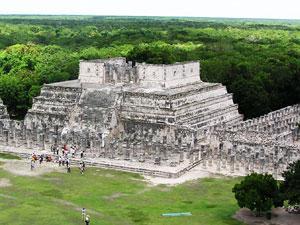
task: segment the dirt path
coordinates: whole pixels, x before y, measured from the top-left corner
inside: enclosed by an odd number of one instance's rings
[[[236,212],[236,213],[233,217],[236,219],[249,225],[299,225],[300,223],[300,214],[291,214],[287,212],[282,208],[276,208],[272,210],[272,216],[271,220],[267,220],[266,217],[257,217],[248,209],[243,208]]]
[[[30,161],[28,160],[0,160],[4,162],[4,165],[1,165],[2,168],[8,172],[9,172],[15,175],[24,176],[38,176],[42,175],[46,173],[55,172],[65,172],[65,169],[60,167],[55,163],[48,163],[44,162],[40,165],[37,161],[35,164],[35,168],[31,171]]]
[[[200,166],[197,166],[192,169],[178,178],[168,178],[158,177],[144,176],[146,181],[150,184],[156,186],[154,185],[158,185],[163,184],[172,186],[184,183],[184,182],[198,179],[202,178],[211,177],[220,177],[223,175],[218,175],[205,171],[202,170]]]
[[[10,180],[6,178],[0,178],[0,188],[3,187],[8,187],[12,185],[10,182]]]
[[[55,163],[51,163],[43,162],[40,166],[39,162],[35,162],[35,168],[31,171],[30,160],[6,160],[0,159],[0,162],[3,162],[4,164],[0,166],[0,167],[9,172],[16,175],[23,176],[38,176],[42,175],[46,173],[57,172],[66,172],[66,169],[58,166],[59,165]],[[150,186],[154,186],[162,184],[173,186],[189,181],[207,177],[219,177],[223,175],[218,175],[202,170],[199,166],[194,168],[178,178],[166,178],[158,177],[144,176],[145,180]],[[107,174],[106,177],[112,177],[115,175]]]

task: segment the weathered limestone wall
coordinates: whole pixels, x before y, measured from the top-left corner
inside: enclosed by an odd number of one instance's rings
[[[140,80],[140,84],[145,87],[162,88],[170,88],[174,87],[181,86],[199,81],[200,81],[200,66],[199,62],[190,62],[186,63],[180,63],[169,65],[158,65],[144,64],[146,63],[141,64],[137,63],[137,73]]]
[[[86,83],[97,83],[101,84],[105,82],[105,71],[104,64],[105,63],[101,62],[80,61],[80,65],[79,78],[78,78],[81,82]]]
[[[205,169],[212,170],[217,172],[228,171],[233,174],[239,174],[242,170],[245,175],[251,171],[264,172],[269,172],[277,176],[290,162],[300,158],[300,105],[285,108],[255,119],[244,121],[232,99],[232,94],[228,93],[225,86],[218,84],[201,82],[199,74],[200,66],[198,62],[182,63],[171,65],[154,65],[140,64],[133,66],[123,58],[104,60],[80,61],[80,79],[46,85],[42,88],[40,96],[34,98],[32,108],[28,112],[24,121],[10,120],[5,107],[0,100],[0,139],[3,145],[19,147],[25,146],[30,149],[48,149],[65,144],[76,145],[79,149],[85,150],[87,157],[106,159],[110,162],[125,161],[146,166],[157,165],[165,168],[174,167],[181,171],[199,164]]]
[[[126,58],[112,58],[114,59],[100,60],[90,60],[86,61],[82,60],[80,63],[79,79],[81,83],[92,83],[96,84],[115,83],[131,83],[129,82],[137,83],[138,79],[136,71],[136,68],[132,67],[132,63],[126,63]]]
[[[195,128],[222,123],[230,122],[234,120],[235,122],[242,121],[242,116],[237,112],[237,107],[232,100],[232,95],[228,94],[225,87],[219,84],[211,84],[200,82],[201,83],[196,82],[188,87],[180,87],[162,91],[152,91],[140,89],[129,88],[124,90],[122,106],[121,117],[123,120],[127,120],[145,123],[162,124],[173,124],[190,126]]]
[[[232,173],[248,174],[254,171],[261,173],[268,173],[272,174],[277,178],[287,166],[290,163],[300,159],[300,137],[299,133],[300,113],[300,106],[296,105],[281,109],[260,117],[235,124],[231,126],[217,126],[209,130],[208,135],[211,148],[216,150],[215,157],[211,159],[216,164],[214,169],[218,168],[217,171],[228,169]]]
[[[91,144],[94,140],[94,148],[97,144],[100,149],[100,145],[104,145],[104,139],[109,136],[116,136],[121,128],[118,119],[118,108],[120,107],[118,98],[120,98],[117,91],[108,87],[104,87],[100,89],[84,89],[82,92],[81,98],[70,114],[70,119],[66,123],[64,127],[63,134],[63,142],[70,144],[75,144],[78,146],[85,148]]]
[[[4,104],[3,106],[3,102],[1,98],[0,100],[0,119],[9,119],[9,114],[8,116],[7,108]]]
[[[278,135],[288,131],[295,128],[300,121],[300,105],[293,105],[295,106],[291,106],[278,110],[257,118],[244,121],[244,122],[232,127],[231,130],[236,131],[254,131],[261,132]]]

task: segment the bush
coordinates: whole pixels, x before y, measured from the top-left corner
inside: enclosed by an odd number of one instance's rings
[[[288,203],[292,205],[300,204],[300,160],[289,165],[287,169],[282,175],[284,179],[284,182],[280,185],[280,190],[286,200],[288,200]]]
[[[277,182],[272,176],[267,174],[263,175],[263,174],[252,173],[252,174],[245,177],[243,181],[239,184],[235,185],[232,191],[235,193],[235,197],[237,200],[239,207],[244,207],[249,208],[252,212],[253,210],[258,217],[261,213],[270,211],[273,206],[277,207],[278,206],[282,206],[283,202],[280,200],[279,195],[280,196]]]

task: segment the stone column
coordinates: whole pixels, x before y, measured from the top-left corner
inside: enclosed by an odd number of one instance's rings
[[[182,146],[180,147],[179,148],[179,163],[182,163],[184,160],[184,150]]]
[[[16,148],[17,147],[16,144],[17,146],[16,133],[16,128],[14,123],[12,127],[11,126],[12,137],[13,141],[12,139],[12,146],[13,144]]]
[[[110,158],[113,159],[115,158],[116,144],[115,142],[111,144],[110,147]]]
[[[131,155],[130,154],[130,145],[128,144],[125,149],[125,160],[130,160]]]
[[[199,161],[199,149],[194,149],[193,152],[194,150],[195,160],[195,161]]]
[[[131,145],[132,153],[132,158],[136,158],[137,156],[137,142],[135,141],[133,141]]]
[[[203,149],[205,150],[201,151],[202,166],[203,169],[206,169],[207,167],[207,153],[205,147]]]
[[[273,176],[276,181],[278,178],[278,164],[276,161],[274,164]]]
[[[40,143],[42,150],[45,150],[45,135],[44,134],[40,134]]]
[[[217,172],[220,172],[221,170],[221,156],[218,152],[217,158],[216,167]]]
[[[222,169],[226,169],[227,165],[227,155],[225,151],[222,151],[222,156],[221,154],[222,162],[222,167],[221,165]]]
[[[240,159],[237,155],[236,157],[235,164],[235,169],[236,171],[240,171]]]
[[[263,157],[261,157],[260,160],[260,164],[259,171],[261,174],[264,173],[264,169],[265,165],[264,166],[265,162],[265,158]]]
[[[235,158],[234,154],[231,154],[230,157],[230,173],[234,173],[235,159]]]
[[[146,144],[144,141],[142,141],[139,146],[139,150],[140,154],[139,155],[139,160],[138,158],[139,162],[145,163],[143,162],[145,162]]]
[[[32,148],[32,139],[31,130],[27,129],[26,130],[26,140],[27,148],[30,148],[28,149]]]
[[[167,153],[168,147],[166,143],[162,145],[162,159],[163,161],[167,161],[168,159]]]
[[[18,147],[19,137],[20,139],[19,134],[19,130],[17,129],[15,129],[13,135],[15,147]]]
[[[3,124],[0,120],[0,135],[2,138],[3,134]]]
[[[9,131],[7,130],[3,130],[4,141],[6,146],[10,145],[9,144]]]
[[[254,170],[255,159],[254,155],[251,155],[250,162],[250,171],[251,173],[255,171]]]
[[[194,163],[194,151],[193,153],[191,150],[190,155],[189,163],[192,164]]]
[[[248,174],[249,174],[249,173],[250,167],[249,169],[250,164],[250,160],[248,156],[246,156],[245,163],[245,173]]]

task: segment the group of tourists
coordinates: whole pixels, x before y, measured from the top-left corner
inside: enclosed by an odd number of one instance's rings
[[[58,156],[58,162],[59,166],[66,166],[67,170],[68,174],[69,173],[71,172],[70,161],[69,157],[65,155],[66,156]]]
[[[36,162],[40,162],[38,163],[41,164],[45,161],[48,162],[52,162],[53,159],[52,159],[51,155],[46,154],[42,154],[38,155],[34,153],[32,153],[31,158],[31,170],[33,170],[35,168]]]
[[[54,146],[56,145],[51,146],[51,151],[54,153],[52,154],[60,155],[64,155],[62,156],[68,155],[70,157],[75,157],[76,153],[78,150],[76,146],[74,145],[73,145],[70,147],[69,148],[66,144],[64,145],[60,148],[58,146]]]
[[[58,157],[58,162],[59,166],[66,166],[68,174],[69,173],[71,173],[71,158],[75,158],[78,151],[78,149],[75,145],[69,146],[65,144],[61,148],[57,147],[53,147],[51,148],[54,154],[56,154]],[[86,169],[85,163],[82,159],[79,165],[79,169],[81,174],[84,174],[85,169]],[[84,151],[82,149],[79,154],[80,154],[80,158],[83,159],[84,155]]]
[[[70,147],[65,144],[61,147],[55,146],[51,146],[51,150],[54,155],[56,155],[55,163],[56,161],[60,167],[62,166],[67,168],[67,173],[71,173],[71,158],[75,158],[78,151],[77,147],[74,145],[70,146]],[[42,154],[38,155],[34,152],[31,156],[31,171],[35,168],[37,160],[41,165],[44,161],[49,162],[50,162],[54,161],[51,155],[47,154]],[[82,149],[79,154],[81,159],[81,161],[79,164],[79,169],[81,174],[84,174],[84,172],[86,168],[85,162],[83,160],[84,155],[84,151]]]

